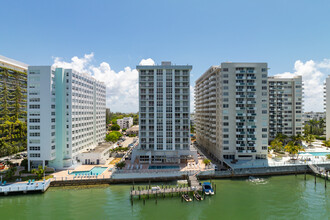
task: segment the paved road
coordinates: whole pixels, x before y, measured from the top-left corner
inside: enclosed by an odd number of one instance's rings
[[[7,159],[11,159],[12,156],[13,158],[16,154],[13,154],[8,156],[2,157],[0,159],[2,161]],[[20,155],[24,153],[27,154],[27,151],[23,151],[23,152],[16,153],[19,154],[20,154]]]

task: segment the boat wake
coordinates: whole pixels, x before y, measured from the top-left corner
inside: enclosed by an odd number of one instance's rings
[[[247,181],[257,185],[263,184],[267,184],[268,182],[268,181],[262,178],[257,178],[252,176],[248,176],[250,177],[247,179]]]

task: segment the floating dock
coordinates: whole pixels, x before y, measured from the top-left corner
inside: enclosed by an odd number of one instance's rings
[[[48,180],[44,182],[36,182],[32,184],[24,183],[19,183],[7,184],[3,186],[0,186],[0,195],[18,194],[22,193],[25,194],[31,192],[38,192],[42,193],[46,191],[49,188],[51,180]]]

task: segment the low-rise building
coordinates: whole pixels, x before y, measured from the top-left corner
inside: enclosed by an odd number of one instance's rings
[[[131,127],[132,125],[133,127],[133,118],[131,117],[126,117],[122,119],[117,119],[117,124],[119,125],[121,129],[127,129]]]
[[[304,112],[302,117],[303,119],[302,118],[303,124],[304,124],[309,121],[312,120],[320,121],[321,119],[325,119],[326,117],[326,113],[324,112],[316,112],[310,111],[312,112]]]
[[[88,164],[106,164],[106,160],[110,157],[110,150],[115,147],[113,146],[116,145],[110,142],[109,143],[105,142],[105,143],[100,144],[96,147],[95,148],[81,153],[78,157],[81,163],[85,165]]]
[[[126,130],[126,134],[129,135],[137,135],[138,137],[139,131],[139,125],[134,125],[136,126],[133,126],[130,128]]]

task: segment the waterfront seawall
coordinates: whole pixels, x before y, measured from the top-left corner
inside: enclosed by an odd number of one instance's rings
[[[254,176],[263,176],[280,175],[301,174],[308,173],[312,173],[312,171],[309,167],[308,165],[293,165],[289,166],[281,166],[267,167],[245,168],[241,168],[232,170],[220,171],[204,171],[199,174],[198,173],[198,178],[201,179],[205,179],[216,178],[214,179],[227,178],[243,177]],[[326,169],[326,170],[330,170],[330,164],[320,164],[319,167],[322,167]]]

